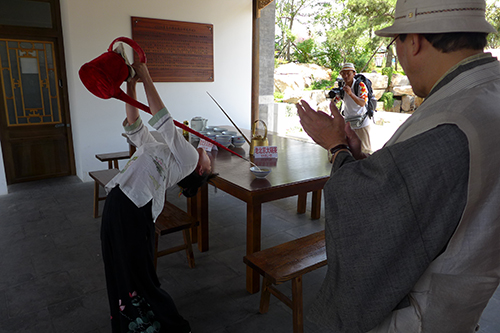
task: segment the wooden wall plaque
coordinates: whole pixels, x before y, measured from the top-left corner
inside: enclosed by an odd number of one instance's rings
[[[156,82],[214,82],[213,43],[213,25],[207,24],[136,17],[132,17],[132,39],[138,43],[146,54],[148,68],[152,78]],[[136,53],[135,60],[139,60]]]

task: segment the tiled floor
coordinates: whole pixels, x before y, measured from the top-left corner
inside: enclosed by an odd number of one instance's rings
[[[0,196],[0,332],[72,332],[93,333],[110,331],[109,316],[99,238],[100,219],[92,218],[93,183],[83,183],[76,177],[63,178],[9,186],[9,195]],[[251,295],[245,291],[245,266],[242,261],[245,250],[245,204],[221,191],[216,192],[210,188],[210,251],[202,253],[195,249],[196,268],[190,270],[183,252],[160,258],[158,272],[163,288],[171,294],[180,312],[190,323],[194,333],[239,333],[292,332],[291,310],[272,296],[269,314],[258,314],[259,294]],[[325,219],[311,220],[309,212],[300,216],[296,214],[296,198],[290,198],[263,205],[262,249],[323,229]],[[480,333],[500,333],[500,292],[498,291],[482,316]],[[322,268],[305,276],[303,280],[305,309],[310,304],[327,270]],[[172,191],[168,200],[185,209],[185,200]],[[305,321],[305,332],[324,332],[311,322]],[[181,234],[162,237],[161,242],[181,242]],[[282,289],[290,292],[290,285],[284,284]]]

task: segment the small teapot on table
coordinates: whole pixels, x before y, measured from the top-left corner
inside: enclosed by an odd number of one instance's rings
[[[200,116],[198,116],[191,119],[191,128],[199,132],[200,131],[204,130],[207,124],[208,121],[209,120]]]
[[[252,136],[250,146],[250,155],[253,155],[255,151],[255,147],[260,146],[267,146],[269,145],[267,137],[267,127],[264,121],[260,120],[256,120],[253,127]],[[265,130],[264,136],[258,135],[255,134],[258,121],[263,123]]]

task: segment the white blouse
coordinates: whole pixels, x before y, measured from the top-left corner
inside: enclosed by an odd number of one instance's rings
[[[124,130],[131,142],[138,148],[124,167],[106,186],[107,193],[117,185],[138,208],[142,207],[152,200],[152,214],[154,222],[163,209],[166,189],[174,185],[193,172],[197,165],[199,156],[196,150],[182,135],[177,129],[170,114],[167,109],[163,108],[149,120],[149,124],[161,135],[165,142],[158,142],[143,123],[140,116],[134,124],[128,125],[127,120],[124,121]]]

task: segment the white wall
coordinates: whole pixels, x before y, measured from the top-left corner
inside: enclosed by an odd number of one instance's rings
[[[123,131],[121,124],[125,116],[125,103],[114,99],[104,100],[91,95],[79,80],[78,71],[83,64],[95,58],[106,51],[110,43],[117,37],[122,36],[131,37],[131,16],[214,24],[214,69],[215,81],[211,83],[156,83],[157,88],[167,107],[175,119],[181,122],[198,115],[208,118],[210,125],[231,124],[206,93],[207,90],[212,94],[239,127],[250,128],[252,5],[251,0],[185,0],[181,1],[165,0],[61,0],[61,7],[70,103],[71,122],[73,134],[77,174],[83,181],[90,181],[89,171],[107,168],[107,165],[97,160],[94,155],[98,153],[121,151],[129,149],[125,139],[120,135]],[[142,84],[138,84],[138,100],[145,103],[146,99],[142,89]],[[150,119],[150,115],[141,111],[141,116],[145,122]]]

